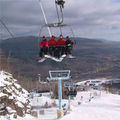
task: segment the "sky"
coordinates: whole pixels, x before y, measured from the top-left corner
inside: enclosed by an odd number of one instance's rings
[[[65,36],[67,35],[72,36],[72,33],[70,27],[71,26],[76,37],[79,37],[103,39],[115,41],[120,41],[120,0],[65,0],[64,17],[64,23],[70,25],[67,27],[62,28],[63,32],[64,37]],[[45,23],[44,20],[38,0],[0,0],[0,19],[2,19],[11,32],[15,37],[22,36],[26,36],[31,35],[38,36],[39,32],[41,28]],[[57,17],[54,0],[42,0],[43,6],[49,23],[53,23],[57,21]],[[2,24],[0,22],[0,35],[2,38],[11,37],[6,30]],[[60,32],[58,28],[53,28],[51,29],[52,33],[56,36],[60,36]],[[41,35],[45,35],[47,36],[49,35],[46,27],[42,31]]]

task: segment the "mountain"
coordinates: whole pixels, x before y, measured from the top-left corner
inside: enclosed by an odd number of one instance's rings
[[[120,69],[120,44],[115,44],[99,40],[83,38],[74,38],[76,44],[74,46],[73,55],[77,57],[74,59],[69,59],[65,58],[61,63],[58,63],[49,59],[42,63],[38,63],[39,55],[39,42],[37,37],[32,36],[28,36],[26,37],[20,37],[12,39],[8,39],[1,41],[1,45],[0,47],[3,52],[2,51],[4,57],[1,57],[2,64],[2,66],[4,62],[4,66],[1,67],[1,70],[5,65],[8,67],[4,67],[9,71],[12,72],[17,79],[19,79],[21,84],[26,88],[28,89],[36,87],[38,79],[38,74],[41,74],[41,79],[45,79],[49,76],[48,71],[50,70],[54,70],[58,69],[63,70],[67,70],[67,69],[71,70],[71,73],[73,80],[78,81],[85,80],[83,79],[96,78],[104,77],[111,78],[120,78],[120,73],[119,75]],[[22,79],[23,81],[20,80]]]

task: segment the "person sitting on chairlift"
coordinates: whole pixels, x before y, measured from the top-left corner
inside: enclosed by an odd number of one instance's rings
[[[55,55],[58,59],[59,58],[63,55],[65,54],[65,40],[63,39],[63,35],[60,35],[60,37],[57,41],[56,46]]]
[[[73,43],[70,39],[68,35],[66,38],[65,45],[65,52],[67,57],[71,57],[72,55],[71,56],[72,53]]]
[[[40,58],[43,58],[45,54],[46,56],[48,52],[48,43],[45,36],[44,37],[43,35],[42,40],[40,43]]]
[[[49,50],[49,54],[52,56],[54,56],[54,54],[56,43],[55,36],[53,34],[51,38],[48,42]]]

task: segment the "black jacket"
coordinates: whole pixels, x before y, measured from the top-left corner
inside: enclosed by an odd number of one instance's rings
[[[72,46],[73,44],[74,43],[70,40],[66,40],[65,43],[66,46]]]

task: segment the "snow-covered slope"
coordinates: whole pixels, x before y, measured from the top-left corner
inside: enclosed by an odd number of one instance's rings
[[[27,113],[30,113],[31,109],[31,107],[28,95],[30,94],[18,84],[16,79],[14,79],[12,75],[6,72],[2,71],[0,71],[0,116],[1,114],[0,119],[3,116],[7,115],[11,117],[23,116]]]
[[[66,115],[61,118],[61,120],[119,120],[120,118],[120,97],[119,95],[115,95],[113,94],[107,93],[103,91],[102,92],[97,90],[90,90],[92,91],[83,92],[79,92],[75,99],[71,101],[72,109],[72,111],[68,111]],[[34,118],[30,116],[29,115],[23,118],[18,118],[17,120],[51,120],[56,120],[57,118],[57,112],[58,107],[53,107],[49,108],[44,108],[44,115],[38,115],[38,118]],[[38,114],[41,109],[43,110],[43,108],[36,108],[36,111],[38,111]],[[62,104],[67,103],[67,100],[62,100]],[[42,98],[38,98],[38,104],[40,103],[40,99],[43,98],[44,100],[44,97],[40,97]],[[33,98],[33,104],[34,104],[36,100],[36,96],[34,100]],[[50,99],[46,99],[45,97],[45,101],[50,101]],[[82,104],[77,104],[80,103]],[[58,102],[57,100],[56,102]]]
[[[72,100],[71,99],[72,110],[67,112],[67,114],[61,118],[59,119],[64,120],[120,120],[120,95],[116,95],[103,91],[101,91],[101,89],[96,90],[94,89],[90,89],[87,91],[78,92],[77,96]],[[15,99],[15,104],[21,108],[22,108],[24,112],[23,112],[25,116],[19,117],[18,115],[16,119],[14,118],[10,119],[6,118],[3,119],[3,115],[0,120],[55,120],[57,119],[58,100],[55,100],[57,105],[57,106],[54,106],[53,104],[54,102],[55,101],[50,98],[49,94],[48,94],[45,96],[36,95],[32,98],[30,100],[33,107],[34,113],[36,110],[36,117],[33,117],[30,115],[29,114],[25,115],[29,109],[25,110],[27,111],[25,113],[24,104],[25,104],[29,101],[28,98],[28,92],[24,90],[21,86],[17,84],[15,79],[9,74],[5,72],[1,72],[0,75],[0,87],[1,91],[0,94],[0,98]],[[12,111],[12,113],[16,113],[17,115],[17,110],[8,105],[6,108],[7,111]],[[62,100],[62,104],[68,104],[68,100]],[[94,80],[93,79],[94,83],[99,83],[100,80],[98,79],[99,80]],[[43,107],[47,101],[48,105],[47,107]],[[0,106],[0,110],[2,107],[4,106]],[[2,90],[5,89],[5,92]],[[30,106],[30,104],[26,105],[29,106]],[[107,80],[103,80],[101,81],[105,81]],[[82,84],[80,83],[79,83],[80,85]],[[42,114],[40,113],[43,112]],[[44,113],[43,111],[44,109]]]
[[[103,78],[100,78],[96,79],[91,79],[80,82],[77,83],[77,85],[88,85],[89,86],[91,84],[98,85],[96,86],[103,84],[117,83],[120,83],[120,79],[111,79]]]
[[[78,105],[74,103],[73,108],[73,109],[70,114],[67,115],[62,118],[61,120],[120,120],[120,97],[119,95],[115,95],[103,92],[102,93],[98,92],[95,93],[96,92],[80,92],[77,97],[75,101],[72,102],[78,101],[76,102],[80,101],[81,103],[82,104]],[[93,94],[93,100],[92,98],[89,102],[89,98],[91,93],[93,93],[92,96]],[[82,100],[81,101],[81,96],[83,96]]]

